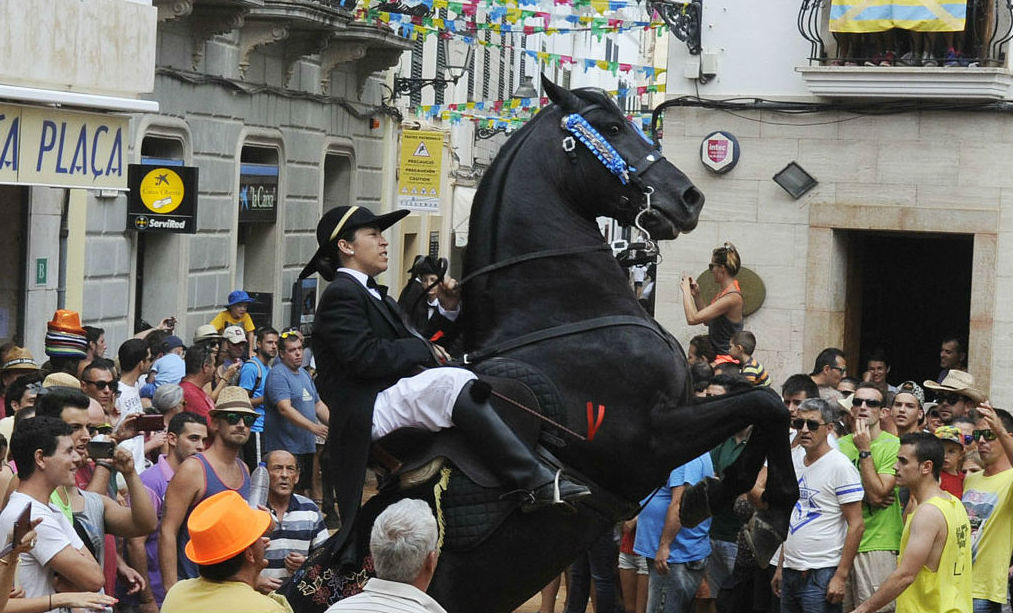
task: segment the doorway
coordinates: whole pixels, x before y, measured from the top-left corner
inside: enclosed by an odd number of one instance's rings
[[[18,186],[0,185],[0,208],[7,230],[5,240],[0,241],[0,261],[5,263],[0,272],[0,343],[12,341],[24,346],[24,300],[26,289],[27,250],[28,224],[28,188]]]
[[[884,350],[892,363],[888,380],[892,385],[909,379],[921,383],[938,375],[940,341],[945,336],[956,336],[966,339],[969,331],[973,246],[973,234],[849,232],[849,259],[845,333],[849,375],[861,379],[867,357],[878,349]]]

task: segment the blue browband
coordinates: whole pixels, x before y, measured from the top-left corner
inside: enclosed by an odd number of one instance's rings
[[[639,177],[653,164],[663,158],[660,150],[654,149],[633,165],[626,161],[610,142],[606,139],[579,113],[571,113],[563,117],[561,127],[572,134],[574,138],[586,146],[611,173],[618,177],[623,185],[627,185],[631,180],[631,173],[633,173],[632,179],[641,189],[645,187]],[[646,142],[650,143],[641,130],[637,131]],[[566,145],[564,140],[564,150]]]

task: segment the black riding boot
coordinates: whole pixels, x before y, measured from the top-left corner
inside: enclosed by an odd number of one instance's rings
[[[591,494],[589,489],[558,477],[540,463],[531,451],[503,421],[488,402],[489,386],[483,382],[471,381],[463,388],[455,402],[452,418],[454,425],[464,431],[473,442],[473,447],[483,458],[489,467],[503,480],[507,487],[517,489],[526,498],[521,510],[530,511],[546,505],[566,503]],[[558,495],[556,490],[558,478]]]

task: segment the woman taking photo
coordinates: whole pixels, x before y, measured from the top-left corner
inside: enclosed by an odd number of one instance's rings
[[[743,299],[739,285],[735,277],[740,270],[741,264],[739,253],[730,242],[725,242],[723,246],[713,250],[709,270],[719,290],[709,305],[704,305],[697,282],[689,275],[683,275],[681,282],[686,319],[689,325],[704,324],[708,326],[710,342],[719,357],[729,353],[729,342],[732,335],[743,329]]]

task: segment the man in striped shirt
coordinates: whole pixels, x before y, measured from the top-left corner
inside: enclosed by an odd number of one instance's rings
[[[300,480],[299,467],[295,456],[288,451],[278,450],[268,453],[265,461],[270,478],[268,505],[278,527],[269,535],[270,542],[266,550],[268,565],[261,573],[262,587],[274,589],[301,566],[311,551],[325,542],[329,536],[321,511],[309,498],[293,493],[294,486]]]

